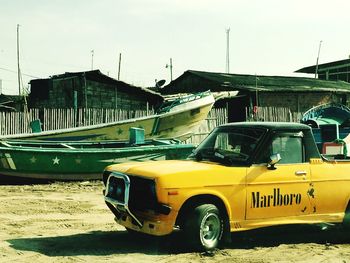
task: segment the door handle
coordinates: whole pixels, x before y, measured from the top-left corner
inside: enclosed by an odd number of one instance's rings
[[[307,175],[307,172],[305,171],[296,171],[295,174],[297,176],[302,176]]]

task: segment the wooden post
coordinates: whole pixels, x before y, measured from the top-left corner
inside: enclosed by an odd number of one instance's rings
[[[77,127],[77,91],[74,91],[74,100],[73,104],[74,110],[74,126]]]
[[[18,72],[17,70],[18,76],[18,81],[19,97],[21,94],[21,87],[20,66],[19,60],[20,60],[19,42],[19,26],[21,25],[17,24],[17,66]]]
[[[117,79],[120,80],[120,76],[121,62],[121,53],[119,53],[119,59],[118,68],[118,72]]]

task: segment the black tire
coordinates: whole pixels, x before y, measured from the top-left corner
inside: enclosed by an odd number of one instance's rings
[[[211,204],[204,204],[196,207],[194,209],[189,215],[188,219],[184,224],[184,232],[186,240],[192,248],[197,250],[204,251],[209,251],[215,249],[219,244],[222,238],[223,230],[223,220],[219,210],[215,205]]]
[[[348,203],[345,213],[343,220],[343,226],[346,230],[350,230],[350,203]]]

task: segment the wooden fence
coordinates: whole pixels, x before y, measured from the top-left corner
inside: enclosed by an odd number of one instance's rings
[[[83,108],[76,111],[73,109],[44,109],[43,126],[43,130],[54,130],[58,129],[84,126],[118,121],[150,115],[154,114],[154,110],[143,111],[139,110],[133,111],[122,110],[112,109],[87,109]]]
[[[194,133],[187,141],[186,139],[186,143],[190,143],[196,145],[198,145],[215,127],[220,125],[223,124],[227,123],[227,112],[226,108],[214,108],[209,112],[208,116],[202,123]]]
[[[4,135],[20,133],[27,133],[31,132],[31,129],[29,124],[34,120],[39,118],[39,112],[37,109],[33,109],[28,112],[0,112],[0,135]]]
[[[42,130],[51,130],[76,127],[124,120],[131,118],[135,118],[154,114],[154,110],[142,111],[132,111],[109,109],[78,109],[78,111],[74,111],[74,109],[45,109],[41,112],[37,109],[31,109],[27,112],[0,112],[0,135],[4,135],[24,133],[31,133],[31,128],[30,123],[41,118],[42,126]]]
[[[301,112],[291,112],[290,108],[286,107],[259,107],[255,113],[254,112],[252,108],[246,108],[246,120],[249,121],[255,121],[276,122],[299,122],[302,118],[303,113]]]
[[[154,110],[142,111],[130,111],[110,109],[78,109],[78,111],[74,111],[74,109],[45,109],[41,112],[37,109],[31,109],[28,113],[16,112],[0,112],[0,123],[1,127],[0,131],[0,135],[16,134],[21,133],[30,133],[31,131],[30,123],[34,120],[41,118],[42,126],[42,130],[52,130],[97,124],[99,124],[146,116],[154,114]],[[222,109],[212,109],[207,118],[201,125],[192,137],[188,141],[188,143],[197,144],[204,139],[209,132],[216,126],[227,122],[227,116],[226,109]]]
[[[41,112],[37,109],[31,109],[28,113],[18,112],[0,112],[0,135],[23,133],[31,133],[30,123],[34,120],[41,118],[43,124],[42,127],[43,130],[51,130],[104,123],[151,115],[154,114],[154,110],[144,111],[130,111],[110,109],[79,109],[75,112],[74,109],[45,109]],[[275,122],[279,121],[290,122],[299,122],[302,116],[301,112],[291,112],[289,108],[265,107],[259,107],[257,112],[253,113],[253,109],[249,108],[246,109],[246,117],[247,121],[270,121]],[[228,117],[226,108],[214,108],[209,113],[207,118],[194,133],[194,135],[185,142],[196,144],[200,143],[209,133],[212,129],[219,125],[227,123]]]

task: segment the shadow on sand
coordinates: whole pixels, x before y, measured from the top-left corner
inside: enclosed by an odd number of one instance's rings
[[[126,231],[110,231],[106,232],[102,231],[95,231],[91,232],[66,236],[46,237],[24,238],[6,240],[10,243],[11,247],[17,250],[34,251],[49,256],[66,256],[89,255],[107,255],[116,254],[139,253],[143,253],[152,255],[169,253],[170,245],[168,237],[162,238],[143,236],[136,236],[128,234]]]
[[[151,255],[176,254],[190,252],[182,238],[180,233],[176,233],[170,236],[164,237],[151,237],[140,235],[131,235],[124,231],[109,232],[105,231],[96,231],[85,233],[66,236],[46,237],[23,238],[7,240],[13,249],[27,251],[34,251],[49,256],[67,256],[90,255],[106,255],[136,253],[142,253]],[[322,244],[329,246],[336,244],[345,244],[349,242],[349,232],[345,232],[341,227],[333,227],[324,231],[318,227],[312,226],[289,226],[287,227],[277,227],[232,234],[232,242],[226,245],[225,248],[232,249],[253,249],[259,247],[272,247],[284,244],[292,244],[313,243]]]
[[[41,184],[49,184],[53,182],[52,180],[41,179],[25,178],[10,176],[8,176],[0,175],[0,186],[3,185],[22,185]]]

